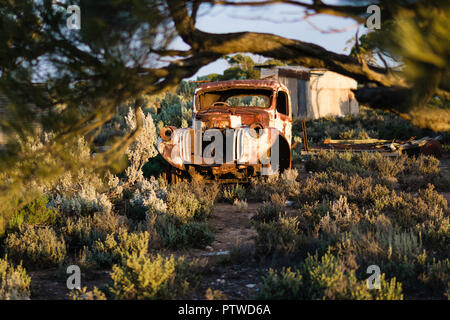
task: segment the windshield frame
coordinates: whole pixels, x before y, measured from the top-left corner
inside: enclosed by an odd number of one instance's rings
[[[251,108],[264,109],[271,109],[273,106],[274,97],[276,96],[276,90],[268,88],[252,87],[241,88],[237,87],[232,88],[228,87],[228,88],[207,90],[203,90],[199,92],[195,95],[195,103],[194,107],[196,112],[201,111],[207,110],[213,108],[211,103],[208,107],[203,107],[201,104],[203,100],[205,95],[210,94],[218,94],[233,91],[230,95],[226,97],[213,102],[225,101],[231,97],[236,96],[242,95],[249,96],[267,96],[268,100],[267,106],[244,106],[246,105],[234,106],[232,105],[231,107]]]

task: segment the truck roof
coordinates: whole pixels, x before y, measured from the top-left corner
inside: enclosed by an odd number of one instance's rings
[[[230,80],[226,81],[219,81],[204,83],[198,86],[197,90],[202,91],[207,91],[216,89],[237,88],[262,88],[273,89],[271,90],[277,89],[281,87],[286,88],[285,86],[278,81],[274,80]]]

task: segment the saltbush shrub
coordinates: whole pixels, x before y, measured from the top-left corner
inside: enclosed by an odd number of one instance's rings
[[[91,216],[67,217],[64,225],[61,230],[70,251],[75,251],[80,249],[85,246],[89,247],[93,245],[95,241],[105,241],[108,235],[112,235],[117,237],[120,233],[125,232],[130,228],[126,217],[110,212],[112,213],[96,213]]]
[[[222,193],[222,198],[228,202],[233,203],[235,199],[240,200],[244,200],[246,195],[246,191],[244,187],[242,185],[236,184],[232,184],[234,185],[228,185],[224,186]]]
[[[214,185],[206,186],[200,182],[195,181],[190,183],[186,182],[182,182],[170,185],[166,200],[167,208],[167,213],[171,216],[176,219],[177,223],[181,224],[185,224],[191,221],[195,220],[199,221],[204,220],[212,213],[214,207],[214,203],[218,193],[218,187]]]
[[[257,297],[258,299],[269,300],[297,300],[300,296],[300,292],[303,288],[303,281],[301,273],[297,270],[293,271],[289,268],[283,268],[280,273],[275,270],[270,268],[267,275],[263,279],[261,286],[260,291]]]
[[[112,266],[114,264],[124,264],[130,255],[144,255],[148,252],[149,242],[149,232],[130,233],[124,230],[115,235],[108,234],[104,241],[95,241],[92,247],[88,249],[87,257],[89,261],[91,261],[102,267]]]
[[[284,207],[283,207],[276,203],[264,201],[262,205],[258,207],[257,212],[251,219],[254,221],[264,222],[268,223],[269,222],[277,220],[284,212]]]
[[[30,288],[31,278],[27,274],[24,268],[20,265],[14,267],[8,260],[6,256],[4,259],[0,259],[0,300],[30,300]]]
[[[246,200],[241,200],[235,199],[233,203],[233,205],[236,209],[237,211],[242,212],[248,209],[248,204]]]
[[[298,173],[297,169],[286,169],[283,173],[279,174],[279,173],[268,176],[256,177],[251,179],[250,182],[251,187],[250,191],[250,195],[256,200],[263,201],[269,201],[274,194],[278,194],[282,195],[287,198],[294,198],[298,195],[298,191],[300,187],[300,183],[297,181]]]
[[[354,269],[350,268],[342,261],[327,251],[320,259],[317,254],[313,256],[309,256],[296,270],[286,269],[283,268],[280,273],[270,269],[263,281],[259,298],[268,299],[306,299],[310,300],[323,299],[341,299],[364,300],[374,299],[393,300],[403,300],[402,285],[393,278],[389,282],[385,278],[385,274],[380,275],[381,288],[378,290],[369,290],[365,280],[358,280]]]
[[[26,267],[35,269],[49,267],[57,265],[64,260],[66,253],[66,244],[63,238],[58,236],[54,230],[49,227],[37,227],[26,225],[24,225],[19,232],[8,234],[8,235],[5,241],[5,249],[9,257],[18,264],[21,260]]]
[[[445,293],[447,293],[450,288],[450,259],[440,260],[436,261],[434,258],[433,261],[427,265],[426,270],[420,277],[420,279],[424,284],[426,288],[430,291],[432,296],[440,299],[444,298]]]
[[[276,220],[267,222],[256,222],[255,227],[258,234],[256,241],[256,249],[258,254],[265,255],[269,255],[273,253],[278,253],[284,255],[295,254],[301,246],[303,238],[302,234],[300,232],[300,227],[298,217],[292,217],[285,215],[280,215]]]
[[[17,230],[25,223],[29,225],[53,225],[56,221],[58,215],[57,211],[53,208],[47,208],[48,196],[42,195],[27,205],[21,210],[13,215],[9,223],[9,230]]]
[[[215,238],[213,233],[209,229],[207,223],[189,222],[183,225],[179,226],[166,220],[165,223],[158,225],[160,235],[161,235],[164,247],[175,249],[188,248],[188,247],[201,248],[201,249],[212,243]]]
[[[438,162],[432,157],[420,156],[416,158],[401,157],[387,160],[379,155],[323,152],[310,161],[316,171],[298,185],[294,206],[283,206],[280,192],[276,197],[271,196],[272,203],[264,203],[252,220],[258,234],[256,240],[256,252],[259,257],[270,258],[274,261],[287,261],[291,264],[300,263],[297,269],[301,272],[303,284],[309,288],[322,287],[305,294],[305,298],[360,298],[364,299],[375,298],[400,297],[397,285],[391,281],[381,296],[368,295],[359,281],[366,275],[366,267],[375,263],[386,274],[402,283],[402,291],[409,297],[431,294],[435,297],[443,298],[448,289],[446,278],[442,276],[446,269],[444,261],[448,258],[448,248],[450,244],[450,212],[446,199],[437,191],[432,182],[421,186],[403,187],[404,177],[413,174],[421,177],[421,183],[439,178]],[[330,248],[336,258],[326,257],[346,269],[336,268],[326,276],[326,269],[318,268],[317,274],[332,281],[320,287],[316,281],[308,280],[307,274],[299,267],[306,262],[306,256],[312,252],[317,252],[318,257],[325,255]],[[256,191],[265,196],[264,192],[271,189],[278,179],[268,178],[252,185],[251,193]],[[343,278],[334,278],[334,272],[345,272]],[[334,280],[340,284],[341,289],[330,287]],[[282,274],[277,278],[272,275],[272,280],[282,283]],[[320,262],[317,257],[315,264],[330,265],[327,261]],[[285,295],[290,298],[296,290]],[[293,273],[286,273],[286,277],[291,277]],[[325,292],[324,287],[329,287],[329,291]],[[356,292],[352,297],[350,291]],[[280,214],[278,207],[283,208]],[[313,263],[310,257],[309,264]]]
[[[110,293],[114,299],[125,299],[129,300],[144,299],[174,299],[186,294],[189,288],[189,265],[183,258],[165,257],[161,255],[149,256],[132,254],[128,257],[124,264],[120,265],[114,265],[111,275],[113,283],[109,288]]]

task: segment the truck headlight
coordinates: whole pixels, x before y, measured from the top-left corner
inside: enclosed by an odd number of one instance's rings
[[[167,141],[171,140],[173,132],[175,131],[175,128],[170,126],[166,126],[168,127],[163,127],[160,131],[160,135],[163,140],[166,141]]]

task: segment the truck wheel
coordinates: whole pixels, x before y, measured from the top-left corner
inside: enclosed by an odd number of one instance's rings
[[[289,145],[285,139],[280,137],[279,145],[278,166],[278,170],[276,170],[280,173],[284,172],[286,169],[290,169],[291,167],[291,150],[289,146]],[[273,151],[274,152],[271,147],[271,155]]]

